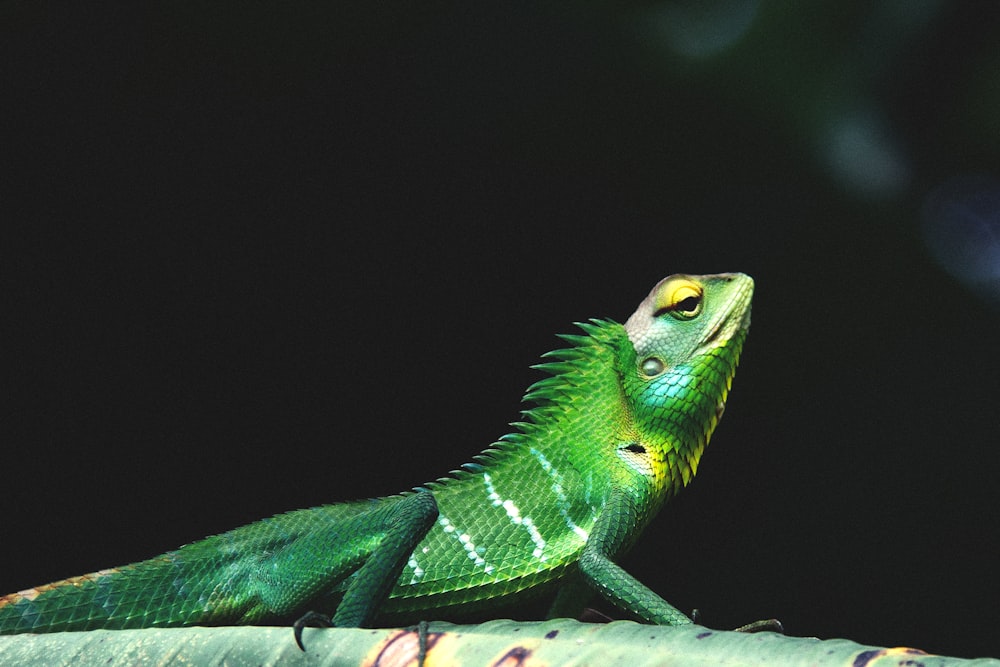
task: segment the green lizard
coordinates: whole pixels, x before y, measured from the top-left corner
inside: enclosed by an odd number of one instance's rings
[[[576,615],[593,591],[642,621],[673,625],[690,623],[688,618],[613,562],[633,543],[667,498],[691,481],[710,436],[719,421],[749,325],[753,280],[736,273],[704,276],[674,275],[659,282],[624,325],[601,319],[578,325],[586,335],[563,335],[569,347],[548,353],[537,367],[551,374],[530,387],[524,400],[532,404],[514,430],[450,475],[395,496],[328,505],[279,515],[192,543],[152,559],[32,588],[0,598],[0,634],[73,630],[268,623],[333,612],[332,624],[347,627],[400,623],[468,612],[493,613],[530,595],[558,588],[549,616]]]

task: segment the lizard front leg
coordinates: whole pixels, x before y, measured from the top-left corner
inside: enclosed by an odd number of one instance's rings
[[[629,494],[619,489],[613,489],[598,518],[578,561],[579,575],[588,586],[613,604],[649,623],[665,625],[680,625],[692,623],[689,618],[610,559],[621,550],[627,533],[626,527],[636,525],[641,519],[639,511]],[[556,610],[578,596],[572,591],[560,592],[552,609]]]

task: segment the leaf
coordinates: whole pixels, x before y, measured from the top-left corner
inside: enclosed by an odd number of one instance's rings
[[[426,666],[456,665],[524,665],[627,665],[631,667],[737,665],[836,665],[846,667],[877,667],[907,665],[926,667],[1000,667],[1000,660],[984,659],[970,660],[928,655],[916,649],[867,647],[851,641],[788,637],[772,633],[749,634],[712,630],[696,625],[677,627],[653,626],[621,621],[605,624],[586,624],[564,618],[545,622],[493,621],[478,625],[428,624]],[[415,629],[306,628],[303,638],[307,651],[302,653],[295,644],[291,628],[242,626],[75,632],[0,637],[0,665],[156,665],[179,664],[242,666],[279,665],[398,667],[417,664],[420,637]]]

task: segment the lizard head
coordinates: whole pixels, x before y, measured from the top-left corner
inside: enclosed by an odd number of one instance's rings
[[[674,489],[687,484],[695,473],[701,454],[721,416],[745,337],[749,328],[753,280],[744,274],[730,273],[701,276],[675,274],[660,281],[626,322],[625,329],[635,357],[629,353],[623,373],[624,390],[641,442],[622,449],[622,456],[635,467],[644,468]],[[641,454],[647,457],[645,461],[636,459]]]

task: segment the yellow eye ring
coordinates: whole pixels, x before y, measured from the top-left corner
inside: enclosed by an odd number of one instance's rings
[[[677,319],[688,320],[697,316],[702,311],[703,293],[701,285],[686,279],[678,278],[663,285],[656,303],[656,309],[653,316],[659,316],[664,313],[669,313]]]

